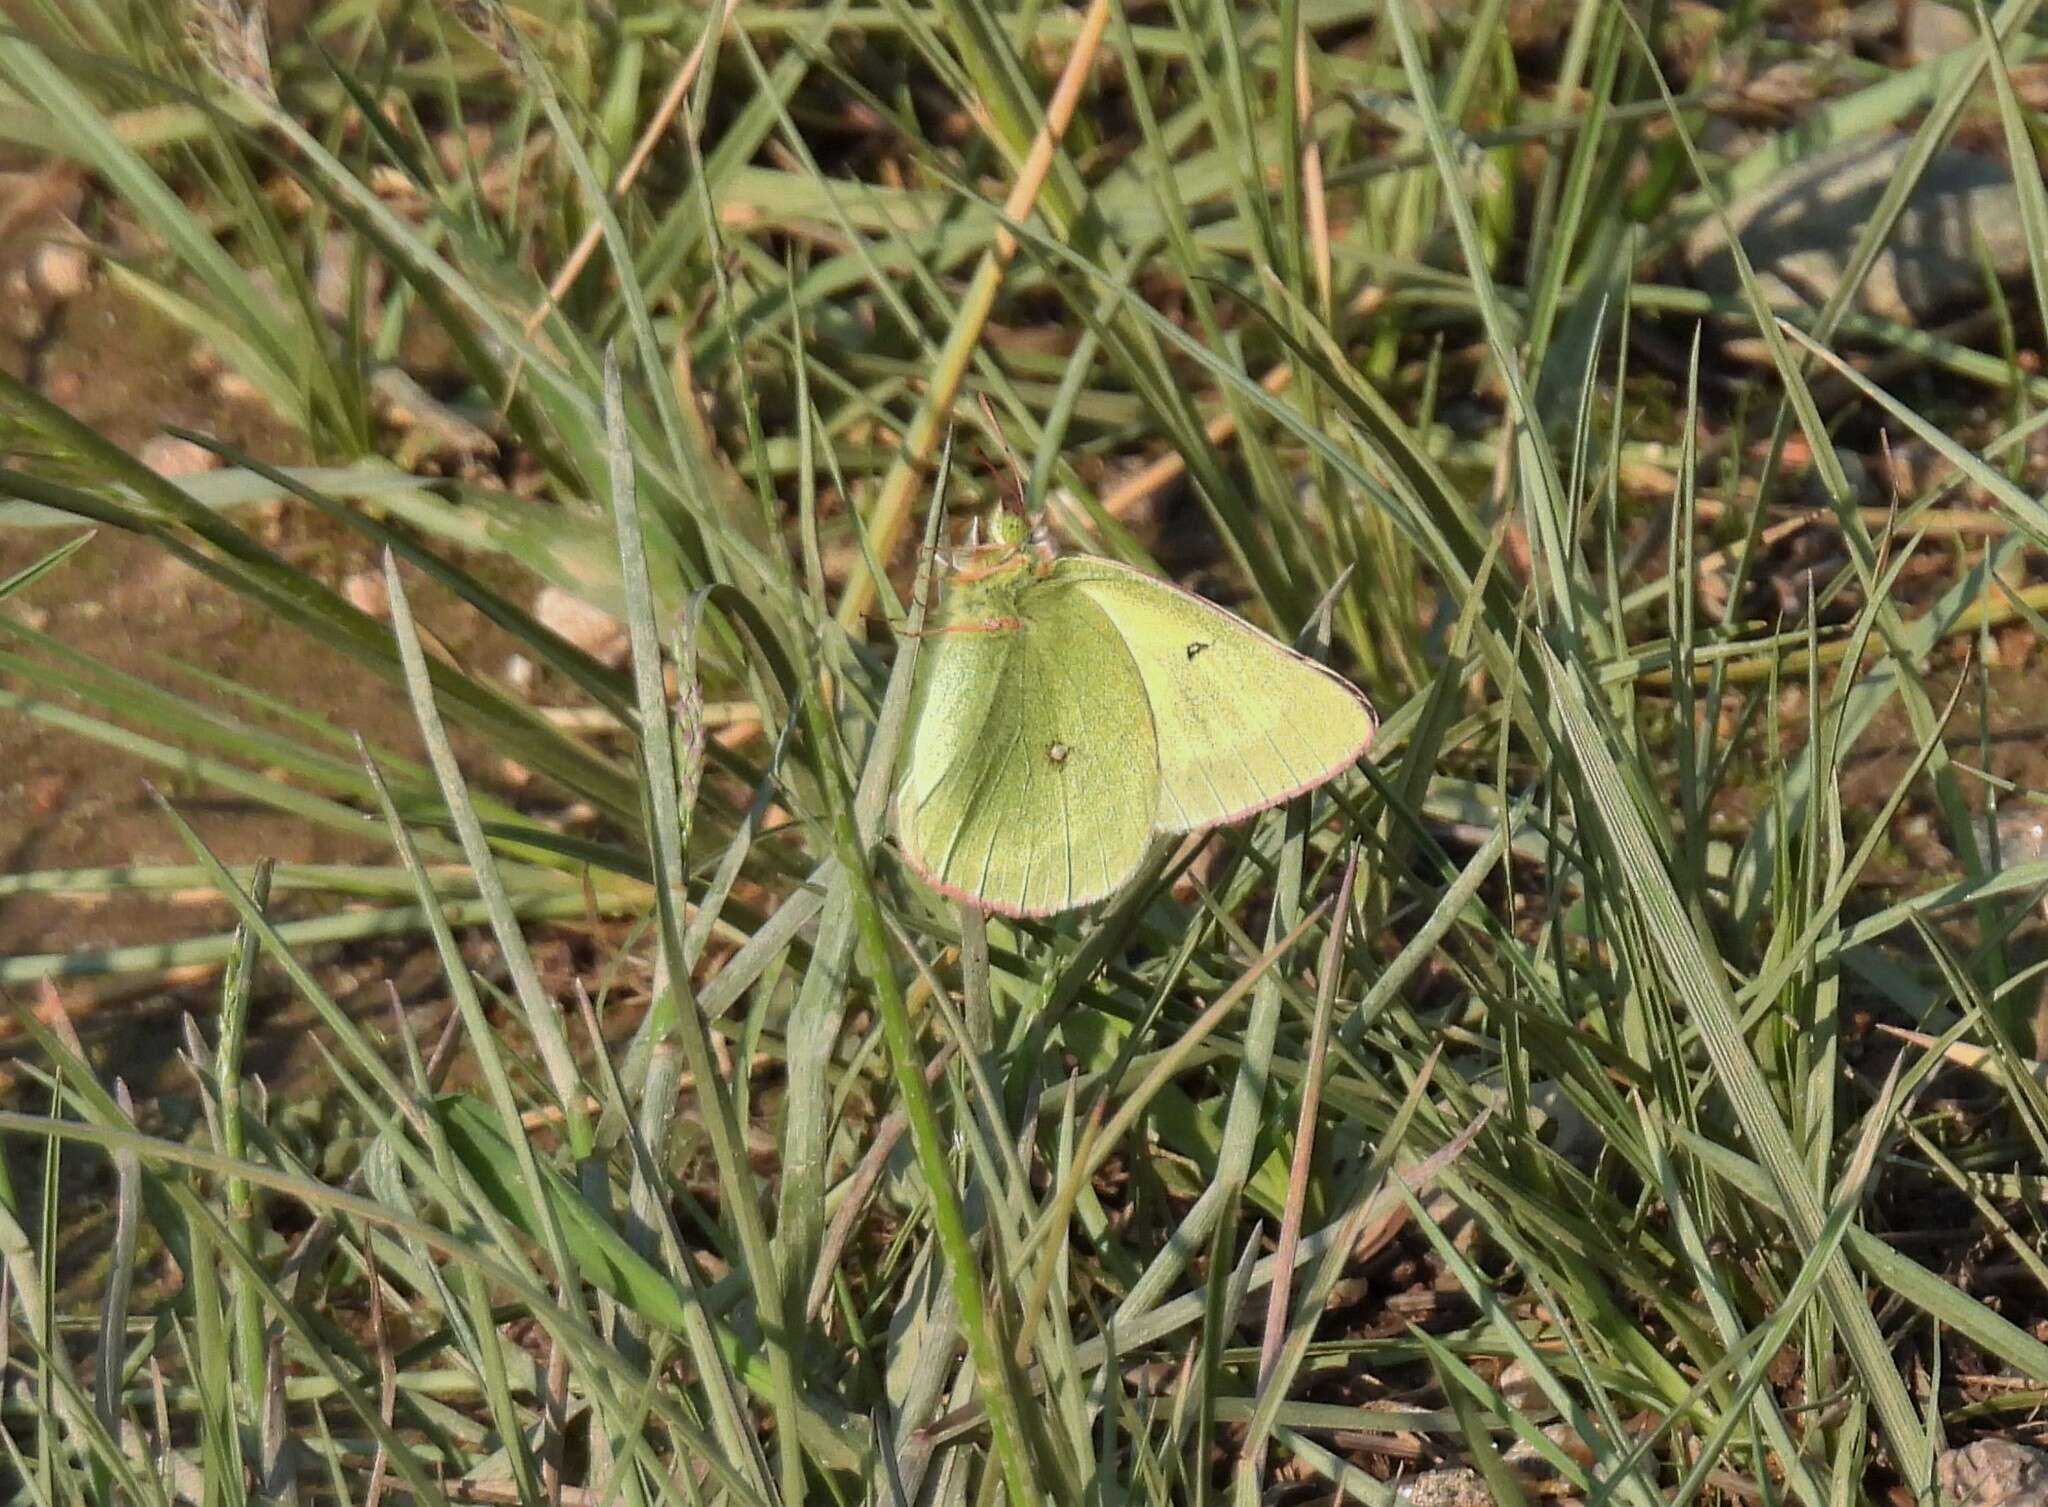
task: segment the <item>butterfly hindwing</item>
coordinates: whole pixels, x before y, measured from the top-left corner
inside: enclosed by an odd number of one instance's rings
[[[1136,871],[1149,843],[1159,778],[1154,734],[1139,668],[1102,610],[1084,597],[1027,587],[1016,594],[1015,616],[990,629],[969,610],[948,612],[920,645],[910,749],[897,789],[897,833],[912,867],[942,892],[1008,915],[1041,915],[1078,906],[1112,893]]]
[[[1341,678],[1219,607],[1121,564],[1096,558],[1070,557],[1057,560],[1041,591],[1070,591],[1099,607],[1128,648],[1142,681],[1157,737],[1160,775],[1154,823],[1161,832],[1195,830],[1227,822],[1293,797],[1329,779],[1365,755],[1376,720],[1362,695]]]

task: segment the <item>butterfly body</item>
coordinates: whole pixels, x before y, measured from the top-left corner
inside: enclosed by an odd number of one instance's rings
[[[1211,603],[1113,561],[1032,550],[1014,530],[957,556],[919,650],[910,739],[896,789],[898,838],[907,861],[936,890],[988,910],[1014,916],[1046,915],[1108,897],[1130,879],[1155,834],[1202,829],[1241,818],[1322,784],[1364,755],[1375,724],[1366,700],[1342,679]]]

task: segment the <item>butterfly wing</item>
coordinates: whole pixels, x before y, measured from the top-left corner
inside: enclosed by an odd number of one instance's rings
[[[1197,830],[1231,821],[1289,799],[1335,777],[1365,754],[1375,729],[1375,716],[1362,694],[1340,677],[1235,616],[1204,600],[1118,563],[1095,558],[1068,557],[1056,562],[1049,585],[1065,586],[1099,606],[1128,647],[1143,682],[1157,735],[1160,776],[1155,825],[1161,831]]]
[[[907,862],[935,889],[983,908],[1013,916],[1046,915],[1113,894],[1138,867],[1149,843],[1158,785],[1156,743],[1142,679],[1121,637],[1097,605],[1078,593],[1050,593],[1028,585],[1017,594],[1009,626],[990,629],[971,606],[951,608],[920,646],[910,748],[897,787],[897,834]]]

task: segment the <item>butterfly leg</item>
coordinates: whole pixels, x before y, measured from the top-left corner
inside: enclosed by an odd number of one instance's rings
[[[940,626],[923,628],[914,635],[920,637],[935,637],[954,634],[1003,633],[1021,631],[1024,622],[1018,617],[998,616],[980,620],[950,623]],[[907,637],[911,636],[909,630],[904,630]]]

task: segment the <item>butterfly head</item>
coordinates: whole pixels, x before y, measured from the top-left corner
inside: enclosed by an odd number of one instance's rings
[[[946,563],[955,575],[972,579],[1004,574],[1029,564],[1036,574],[1044,574],[1057,552],[1049,530],[1041,523],[1033,524],[1024,517],[997,507],[972,522],[966,543],[946,556]]]
[[[990,510],[986,518],[986,528],[991,545],[1014,550],[1021,549],[1028,537],[1028,524],[1024,518],[998,507]]]
[[[1027,559],[1036,574],[1044,574],[1058,552],[1050,530],[1042,518],[1035,520],[997,508],[988,514],[987,529],[993,547],[1003,550],[1006,556]]]

